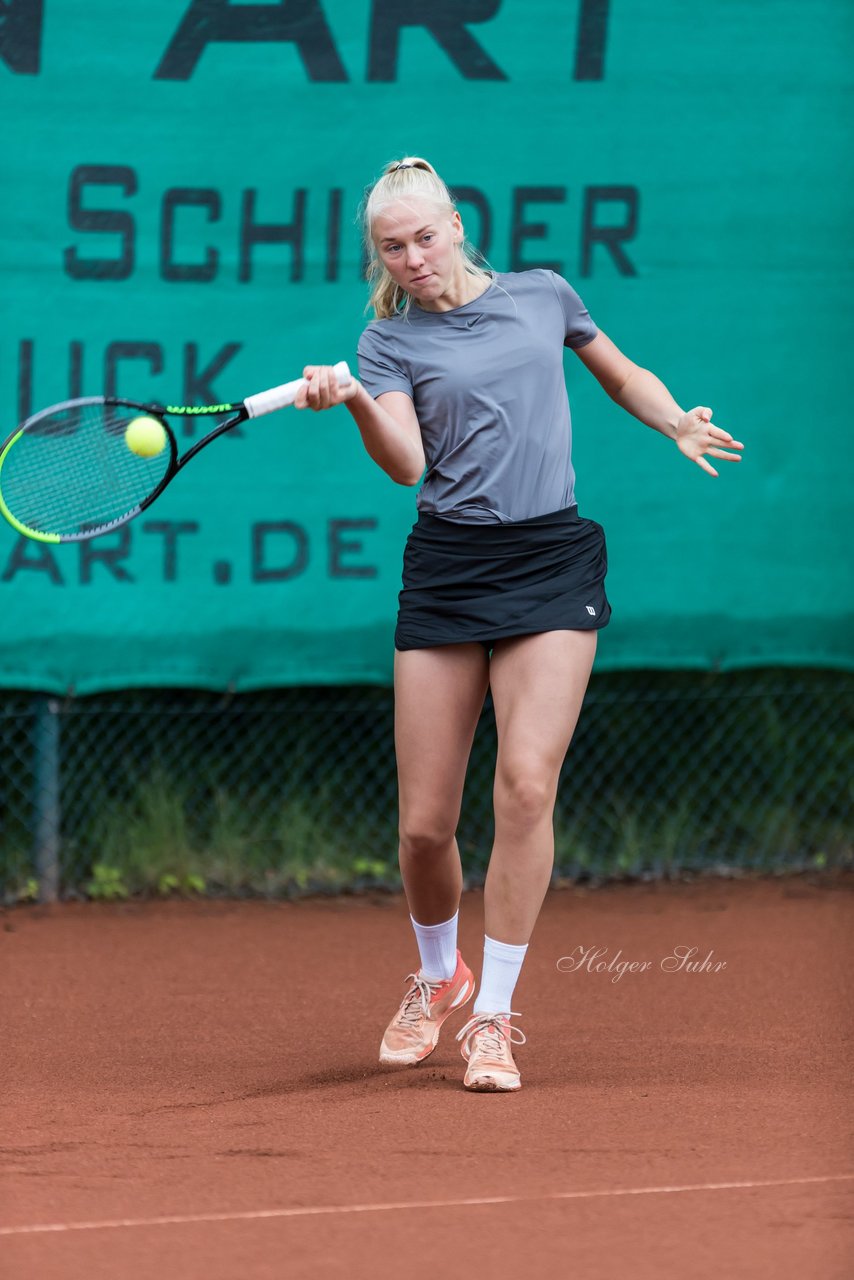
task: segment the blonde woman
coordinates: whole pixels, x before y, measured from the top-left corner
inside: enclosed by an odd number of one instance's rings
[[[298,407],[320,410],[345,402],[371,458],[396,482],[420,487],[417,520],[406,542],[395,642],[395,734],[399,787],[400,870],[421,962],[381,1043],[380,1062],[415,1065],[434,1050],[443,1021],[473,998],[475,981],[456,945],[462,873],[455,834],[472,740],[488,687],[492,693],[498,736],[494,797],[495,838],[485,884],[485,935],[481,983],[471,1016],[459,1032],[467,1090],[506,1092],[522,1086],[512,1047],[525,1042],[511,999],[553,867],[553,814],[559,773],[573,734],[593,663],[598,633],[611,616],[603,584],[607,567],[604,529],[577,512],[571,456],[571,425],[562,358],[564,345],[573,350],[617,404],[676,444],[681,453],[715,477],[706,456],[736,462],[742,445],[712,423],[710,408],[681,409],[654,374],[634,364],[598,329],[571,285],[550,270],[496,273],[477,263],[448,189],[427,160],[410,156],[388,165],[366,199],[363,218],[375,318],[359,339],[359,380],[340,390],[329,366],[308,366]]]

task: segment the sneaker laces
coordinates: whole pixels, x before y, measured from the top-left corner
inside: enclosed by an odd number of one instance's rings
[[[431,998],[443,983],[442,979],[432,983],[417,973],[407,975],[406,981],[412,980],[413,984],[406,994],[396,1021],[398,1026],[407,1027],[414,1027],[418,1025],[421,1016],[429,1019],[429,1008]]]
[[[505,1013],[494,1013],[482,1012],[473,1015],[457,1035],[456,1039],[463,1042],[461,1049],[463,1055],[467,1060],[473,1051],[472,1041],[477,1037],[479,1049],[501,1056],[507,1043],[525,1044],[527,1039],[521,1028],[510,1023],[508,1019],[521,1014],[515,1012]]]

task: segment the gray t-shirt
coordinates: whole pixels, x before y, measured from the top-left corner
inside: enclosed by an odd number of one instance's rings
[[[547,269],[533,269],[519,273],[496,273],[482,296],[452,311],[429,312],[411,302],[408,314],[370,323],[358,343],[359,377],[371,397],[398,390],[411,396],[422,432],[427,468],[417,500],[419,510],[465,522],[505,523],[533,518],[574,504],[574,473],[571,461],[571,421],[562,360],[562,347],[581,348],[599,332],[577,293],[562,277]]]

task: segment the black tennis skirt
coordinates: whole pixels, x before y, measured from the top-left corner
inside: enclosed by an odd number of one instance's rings
[[[607,625],[611,611],[603,586],[608,564],[603,526],[579,516],[576,505],[543,516],[507,524],[474,524],[420,512],[406,543],[394,648],[405,650],[476,641],[490,649],[498,639],[557,630],[597,630]]]

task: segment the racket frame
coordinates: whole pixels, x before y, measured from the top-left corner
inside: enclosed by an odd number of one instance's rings
[[[52,405],[27,418],[0,446],[0,513],[17,532],[35,541],[54,544],[85,541],[109,532],[129,522],[153,503],[180,470],[208,444],[241,423],[276,411],[293,403],[305,379],[297,379],[251,396],[242,402],[204,406],[180,406],[143,403],[119,397],[80,397]],[[69,534],[46,533],[23,524],[8,508],[2,494],[2,466],[13,445],[42,420],[64,410],[94,405],[131,409],[159,420],[166,433],[170,456],[166,472],[153,490],[131,509],[120,516],[91,528]],[[202,418],[222,414],[231,415],[179,456],[177,441],[166,417]],[[340,362],[333,367],[339,383],[345,387],[351,380],[351,374],[346,362]]]
[[[244,420],[247,415],[242,405],[220,405],[202,409],[193,409],[192,417],[238,410],[233,416],[193,445],[183,457],[179,457],[177,440],[165,417],[169,412],[180,413],[180,407],[143,403],[116,397],[80,397],[53,405],[32,415],[7,438],[0,447],[0,512],[16,531],[33,540],[54,545],[89,540],[116,529],[137,516],[157,498],[182,467],[202,446]],[[165,430],[170,456],[166,471],[154,489],[142,500],[120,516],[97,525],[96,529],[66,534],[47,533],[23,524],[8,508],[2,493],[2,467],[13,445],[25,434],[45,419],[67,409],[85,408],[94,405],[115,408],[127,408],[157,419]]]

